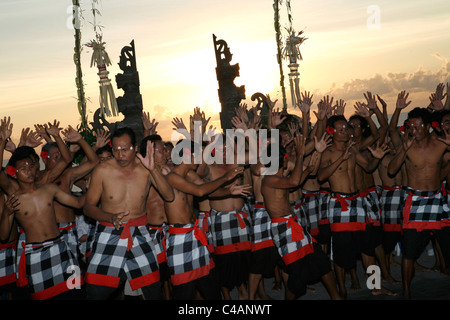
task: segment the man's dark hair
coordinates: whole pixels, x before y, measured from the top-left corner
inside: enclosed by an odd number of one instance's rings
[[[119,128],[114,131],[111,137],[111,142],[112,142],[114,138],[123,137],[121,136],[128,135],[130,138],[132,146],[135,146],[136,144],[136,137],[134,132],[131,128],[127,127],[121,127],[123,128]]]
[[[28,159],[29,159],[33,162],[38,163],[39,161],[39,157],[36,153],[34,149],[34,148],[27,146],[22,146],[17,148],[16,148],[8,162],[8,166],[16,167],[16,163],[21,160]]]
[[[49,142],[42,146],[41,152],[42,151],[49,153],[51,148],[53,148],[54,147],[59,149],[57,143],[55,142]]]
[[[162,141],[162,140],[161,136],[154,134],[145,137],[141,140],[139,148],[139,152],[144,158],[147,152],[147,142],[149,141],[153,142],[158,141]]]
[[[335,122],[339,121],[343,121],[347,122],[347,119],[342,115],[334,115],[327,119],[327,126],[331,126],[329,127],[335,128]]]
[[[96,150],[96,154],[99,155],[103,153],[104,152],[108,152],[112,154],[112,149],[110,145],[108,144]]]
[[[408,113],[408,119],[411,119],[418,118],[422,119],[424,125],[426,125],[431,124],[432,120],[432,116],[430,112],[429,112],[427,108],[416,107]]]
[[[360,121],[362,131],[362,135],[363,137],[367,137],[371,135],[370,129],[367,121],[365,118],[359,115],[355,114],[350,117],[348,122],[355,119]]]

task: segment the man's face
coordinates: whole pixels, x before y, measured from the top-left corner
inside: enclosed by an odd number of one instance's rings
[[[173,164],[172,163],[171,153],[173,148],[169,146],[165,145],[164,144],[163,155],[164,153],[165,163],[169,164]]]
[[[409,119],[409,131],[411,135],[412,136],[416,138],[416,140],[420,140],[428,136],[430,126],[424,124],[422,119],[420,118],[411,118],[413,119]]]
[[[112,153],[108,152],[109,151],[105,151],[98,155],[98,158],[101,163],[102,162],[109,160],[109,159],[113,158],[113,157]]]
[[[446,115],[442,117],[441,125],[443,130],[450,130],[450,115]]]
[[[29,183],[33,183],[35,180],[38,167],[38,164],[31,159],[32,158],[28,158],[26,159],[20,160],[16,162],[16,177],[19,182]]]
[[[344,142],[348,141],[350,136],[349,133],[349,126],[347,122],[343,120],[339,120],[334,123],[334,125],[335,131],[333,135],[333,139],[336,141],[340,141]]]
[[[164,143],[161,141],[156,141],[153,143],[154,153],[154,161],[157,163],[164,164],[167,162],[166,160]]]
[[[43,161],[45,164],[46,168],[50,170],[53,169],[60,160],[61,158],[61,153],[57,147],[51,147],[48,153],[48,155],[47,159],[43,159]]]
[[[348,122],[349,129],[353,135],[353,136],[358,138],[359,137],[362,135],[362,128],[361,121],[358,119],[353,119]]]
[[[122,136],[113,138],[112,143],[112,147],[113,155],[118,164],[122,167],[126,167],[134,161],[136,154],[136,147],[131,144],[131,139],[127,134]]]

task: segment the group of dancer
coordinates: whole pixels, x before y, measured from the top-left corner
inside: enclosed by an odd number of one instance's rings
[[[0,159],[9,153],[8,163],[0,173],[0,289],[11,299],[105,299],[230,300],[235,287],[239,299],[270,299],[264,287],[264,278],[274,278],[277,286],[284,286],[285,299],[298,299],[306,293],[309,285],[322,281],[332,300],[347,299],[346,275],[350,274],[353,286],[359,287],[356,269],[360,259],[365,270],[374,265],[379,266],[383,281],[398,283],[390,274],[392,252],[398,244],[401,248],[403,297],[411,298],[411,284],[418,259],[428,244],[432,242],[441,273],[447,274],[450,263],[450,213],[447,180],[450,174],[450,102],[442,83],[430,97],[430,106],[414,108],[407,113],[407,120],[399,126],[400,113],[411,104],[405,91],[399,93],[394,112],[389,121],[385,100],[369,92],[364,93],[364,101],[355,103],[355,113],[348,119],[344,116],[346,102],[324,96],[317,105],[316,120],[312,125],[310,113],[313,102],[310,92],[304,92],[298,106],[302,117],[297,117],[275,109],[276,101],[266,96],[266,112],[240,104],[232,121],[235,130],[244,133],[252,128],[257,134],[257,152],[278,156],[267,163],[250,151],[248,136],[242,154],[230,146],[225,133],[207,134],[209,119],[196,107],[187,127],[178,117],[173,119],[174,129],[185,135],[175,145],[158,135],[156,120],[143,112],[144,139],[138,142],[132,128],[122,127],[110,132],[98,129],[92,146],[72,127],[61,129],[58,121],[23,129],[17,147],[12,140],[13,124],[8,116],[0,121]],[[194,138],[194,124],[200,124],[201,137],[210,137],[199,144]],[[382,287],[371,289],[374,294],[396,294]],[[198,161],[198,149],[201,158],[217,161]]]

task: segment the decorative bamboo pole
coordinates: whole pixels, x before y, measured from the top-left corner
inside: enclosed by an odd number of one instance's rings
[[[77,97],[78,101],[77,105],[81,118],[80,131],[85,131],[88,127],[86,111],[86,99],[84,90],[83,75],[81,64],[81,54],[82,50],[81,39],[81,27],[77,20],[77,19],[81,18],[75,15],[80,14],[81,17],[81,8],[78,13],[75,8],[80,8],[80,0],[72,0],[73,6],[73,18],[72,22],[74,27],[75,33],[74,37],[75,37],[74,57],[74,61],[76,68],[76,78],[75,80],[77,88]]]
[[[280,25],[280,19],[279,8],[282,3],[282,0],[275,0],[273,5],[274,9],[274,26],[276,34],[277,52],[277,61],[279,65],[280,77],[280,84],[282,92],[283,112],[287,112],[286,92],[284,82],[283,61],[282,50],[282,37]]]

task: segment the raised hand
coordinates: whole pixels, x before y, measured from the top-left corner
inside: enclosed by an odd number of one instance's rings
[[[319,141],[316,136],[314,136],[315,148],[315,149],[318,153],[322,153],[324,151],[330,146],[332,145],[332,140],[331,136],[326,133],[324,133]]]
[[[143,126],[145,131],[147,131],[149,135],[156,134],[156,128],[158,124],[155,119],[150,120],[150,116],[149,112],[143,112],[142,116],[142,120]]]
[[[375,97],[371,92],[367,92],[367,93],[368,94],[364,93],[364,97],[366,98],[367,104],[367,108],[372,109],[370,110],[375,110],[378,106],[377,107],[377,102]]]
[[[59,127],[60,122],[56,120],[55,119],[53,124],[52,125],[49,121],[48,124],[48,126],[46,130],[48,134],[54,137],[58,137],[62,128]]]
[[[277,110],[277,111],[272,112],[272,128],[275,128],[282,123],[283,123],[286,118],[285,114],[284,116],[281,110],[280,112],[278,107]]]
[[[155,168],[154,157],[154,153],[153,142],[149,141],[147,141],[147,150],[145,157],[144,157],[139,153],[137,153],[137,156],[141,162],[147,169],[152,170]]]
[[[336,103],[334,107],[332,107],[333,114],[336,115],[344,115],[346,104],[344,100],[340,99],[339,101],[336,101]]]
[[[68,128],[64,129],[62,132],[66,142],[73,143],[77,143],[82,139],[82,135],[71,126],[69,124]]]
[[[266,102],[268,106],[269,111],[270,113],[273,109],[275,105],[278,100],[279,99],[277,99],[273,101],[271,99],[269,94],[267,94],[266,98]]]
[[[387,103],[377,94],[377,97],[383,108],[383,109],[387,107]]]
[[[443,104],[442,99],[444,99],[444,96],[442,96],[442,93],[432,93],[429,98],[431,105],[430,107],[435,111],[441,111],[444,109],[444,105]]]
[[[19,145],[20,146],[28,146],[34,148],[38,146],[42,143],[42,139],[44,139],[36,132],[30,131],[30,128],[29,128],[22,129]]]
[[[44,124],[44,125],[35,124],[34,127],[35,127],[35,131],[47,142],[51,142],[51,139],[47,132],[47,125]]]
[[[406,102],[408,98],[409,94],[404,91],[402,91],[398,94],[398,98],[396,104],[396,109],[403,109],[407,107],[411,102],[412,101]]]
[[[443,128],[444,136],[446,138],[438,137],[437,139],[442,142],[448,145],[450,145],[450,130],[445,128]]]
[[[11,121],[10,117],[4,117],[0,122],[0,138],[5,142],[11,137],[13,125],[11,122]]]
[[[377,142],[375,150],[374,148],[368,147],[368,149],[372,154],[374,158],[378,159],[382,159],[387,152],[389,152],[389,147],[385,144],[384,144],[380,146],[380,142]]]
[[[370,115],[370,113],[368,109],[366,104],[360,102],[356,102],[354,107],[356,111],[356,114],[361,116],[364,117],[369,117]]]
[[[94,134],[96,138],[96,141],[94,146],[97,150],[107,145],[110,141],[109,136],[109,132],[103,129],[97,129]]]
[[[184,123],[182,118],[175,117],[174,119],[173,117],[172,123],[174,126],[175,128],[173,129],[177,131],[182,130],[187,130],[187,129]]]
[[[306,92],[302,93],[301,94],[302,99],[297,103],[299,108],[302,112],[303,113],[309,113],[310,111],[311,105],[313,104],[312,97],[314,96],[309,93],[311,92]]]
[[[293,137],[296,131],[297,133],[298,129],[298,126],[296,121],[291,121],[288,125],[288,129],[290,133],[291,137]]]
[[[241,129],[245,131],[248,129],[247,124],[242,120],[243,119],[237,116],[234,116],[231,120],[232,123],[234,128],[237,129]]]

